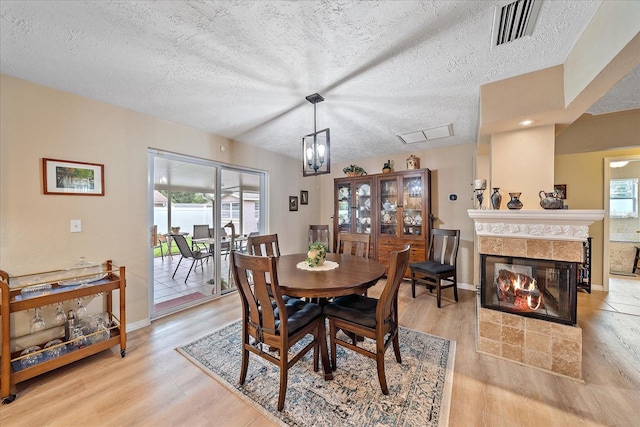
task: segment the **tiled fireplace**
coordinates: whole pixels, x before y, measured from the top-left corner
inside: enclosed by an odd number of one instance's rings
[[[582,332],[576,323],[576,266],[583,261],[583,243],[588,236],[588,225],[604,218],[604,211],[580,210],[526,210],[517,211],[495,210],[469,210],[469,216],[474,219],[480,257],[481,294],[478,303],[477,351],[481,352],[577,379],[582,379]]]

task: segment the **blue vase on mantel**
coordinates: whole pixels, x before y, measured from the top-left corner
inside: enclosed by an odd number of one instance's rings
[[[523,205],[523,204],[519,199],[520,195],[521,197],[521,192],[512,192],[514,193],[509,193],[511,200],[507,203],[507,207],[512,210],[517,210],[522,209]]]

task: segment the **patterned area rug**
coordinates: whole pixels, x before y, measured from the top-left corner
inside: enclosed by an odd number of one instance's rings
[[[279,385],[279,368],[254,354],[250,355],[247,378],[243,386],[239,386],[239,373],[241,362],[241,322],[237,321],[176,350],[281,426],[447,426],[448,420],[455,355],[455,342],[404,328],[400,328],[399,337],[401,345],[402,364],[397,364],[391,347],[386,351],[385,368],[390,395],[386,396],[382,394],[378,380],[375,360],[338,346],[337,367],[332,381],[323,381],[322,368],[317,372],[313,371],[312,350],[289,370],[288,387],[283,412],[276,411]],[[362,345],[375,348],[373,342],[367,339]]]

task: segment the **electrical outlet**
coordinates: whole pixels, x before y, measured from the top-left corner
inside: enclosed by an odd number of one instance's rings
[[[82,231],[82,227],[81,220],[71,220],[70,223],[70,231],[73,233],[80,232]]]

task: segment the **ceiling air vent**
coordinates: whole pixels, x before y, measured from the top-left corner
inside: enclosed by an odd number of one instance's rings
[[[531,35],[541,6],[542,0],[518,0],[496,9],[494,18],[493,39],[493,46],[498,46],[515,40],[524,36]]]
[[[450,124],[408,133],[400,135],[396,135],[403,143],[408,144],[423,142],[446,137],[453,136],[453,126],[450,122]]]

